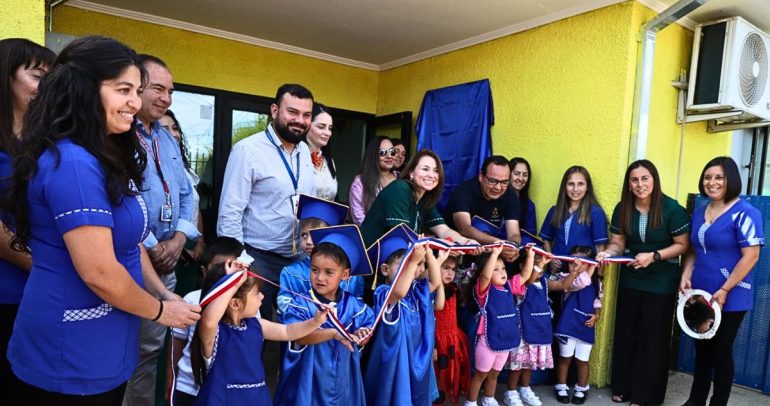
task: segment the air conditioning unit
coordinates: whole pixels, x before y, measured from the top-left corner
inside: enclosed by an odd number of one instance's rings
[[[741,113],[720,120],[726,122],[741,122],[763,120],[770,120],[770,87],[767,80],[770,75],[770,66],[768,58],[770,49],[770,36],[742,18],[737,16],[698,25],[695,32],[688,89],[687,110],[688,114],[700,114],[736,111]]]

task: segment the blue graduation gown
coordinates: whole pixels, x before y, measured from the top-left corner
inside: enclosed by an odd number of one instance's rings
[[[360,367],[360,351],[351,352],[341,343],[335,340],[331,340],[318,344],[305,346],[290,342],[283,358],[279,384],[274,401],[275,405],[316,405],[321,406],[330,405],[348,406],[365,404],[364,388]],[[374,312],[360,300],[344,292],[340,292],[340,299],[336,306],[337,317],[350,333],[364,327],[371,327],[374,322]],[[284,315],[284,322],[288,324],[311,319],[317,311],[316,305],[301,297],[295,297]],[[333,328],[328,320],[320,328]]]
[[[435,321],[427,278],[414,282],[407,295],[396,305],[386,311],[375,335],[365,377],[366,398],[368,406],[425,405],[432,405],[430,373],[433,367],[432,356],[434,345]],[[390,286],[384,285],[377,288],[375,292],[375,301],[377,312],[384,305]]]
[[[286,323],[283,316],[289,305],[294,300],[295,295],[288,291],[292,291],[304,294],[311,290],[310,273],[310,258],[306,257],[291,264],[283,268],[280,275],[280,287],[277,299],[279,321]],[[360,276],[354,276],[347,280],[343,280],[340,284],[340,289],[351,294],[355,297],[359,299],[363,297],[364,287],[364,278]]]

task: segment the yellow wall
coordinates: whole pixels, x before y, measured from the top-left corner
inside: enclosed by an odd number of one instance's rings
[[[57,8],[54,15],[54,31],[77,36],[97,34],[113,37],[134,48],[137,52],[153,54],[162,58],[170,66],[176,82],[263,96],[273,97],[277,88],[285,82],[301,83],[311,90],[317,100],[333,107],[372,113],[376,110],[378,72],[335,63],[178,29],[160,26],[65,6]]]
[[[290,80],[306,84],[320,101],[338,107],[383,115],[408,110],[416,117],[423,97],[427,90],[488,78],[492,88],[496,122],[492,129],[494,153],[511,157],[519,154],[531,160],[534,178],[532,191],[541,222],[547,208],[555,202],[558,185],[566,167],[576,164],[586,166],[591,173],[599,200],[609,215],[617,202],[628,161],[639,26],[656,14],[637,2],[629,1],[519,33],[382,72],[374,72],[218,38],[65,7],[56,10],[54,31],[75,35],[98,33],[118,38],[140,51],[155,54],[169,62],[177,82],[267,96],[271,96],[277,86]],[[664,191],[684,204],[687,193],[697,191],[697,179],[704,163],[713,156],[729,154],[730,133],[707,134],[704,122],[685,125],[683,165],[679,165],[681,127],[675,123],[677,92],[670,84],[682,69],[689,69],[693,33],[675,24],[659,32],[656,46],[647,155],[659,168]],[[597,328],[597,341],[591,361],[591,384],[602,386],[608,383],[617,272],[608,269],[605,279],[606,291],[604,313]],[[680,191],[675,192],[679,179]]]
[[[657,36],[651,101],[649,138],[647,148],[647,158],[654,162],[659,170],[664,193],[676,198],[681,204],[686,205],[687,193],[698,193],[698,181],[702,168],[711,158],[721,155],[730,155],[731,132],[708,134],[705,122],[689,123],[682,128],[676,121],[678,90],[671,85],[671,81],[678,79],[680,72],[684,69],[689,75],[693,36],[691,31],[679,25],[674,24],[659,32]],[[655,15],[652,10],[639,6],[635,15],[647,21]],[[680,167],[680,150],[684,151]],[[679,182],[677,194],[677,181]]]
[[[495,111],[495,124],[492,128],[493,152],[509,157],[520,155],[530,160],[534,176],[532,191],[541,222],[549,205],[554,204],[560,179],[565,169],[574,164],[584,165],[591,172],[597,196],[609,216],[618,200],[628,160],[639,27],[654,16],[654,12],[638,3],[629,1],[485,43],[381,72],[377,113],[382,115],[411,109],[416,119],[424,93],[429,90],[489,78],[491,84]],[[676,123],[677,91],[669,83],[678,77],[680,69],[689,69],[693,33],[678,25],[671,25],[658,34],[653,82],[647,155],[660,169],[664,193],[676,195],[677,178],[681,176],[678,198],[684,205],[688,192],[697,192],[697,180],[703,165],[712,156],[729,154],[730,137],[729,133],[707,134],[704,123],[689,124],[684,127],[684,163],[679,170],[680,128]],[[597,328],[597,342],[591,358],[591,383],[600,386],[607,384],[611,357],[617,272],[608,269],[605,278],[606,293],[603,316]]]
[[[633,87],[632,63],[629,59],[629,26],[622,21],[629,21],[632,7],[627,3],[588,13],[524,32],[382,72],[380,79],[377,114],[382,115],[405,110],[412,110],[416,119],[424,93],[429,90],[489,78],[494,99],[495,121],[492,131],[494,153],[509,157],[520,155],[530,160],[535,179],[531,187],[541,220],[550,204],[555,202],[558,184],[565,169],[574,163],[586,166],[592,174],[596,190],[605,208],[614,203],[618,187],[617,180],[626,163],[617,163],[627,150],[630,101],[628,87]]]
[[[45,0],[3,0],[0,4],[0,39],[14,37],[26,38],[40,44],[44,44],[45,34]]]

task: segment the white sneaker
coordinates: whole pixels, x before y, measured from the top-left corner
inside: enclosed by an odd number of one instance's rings
[[[499,406],[499,404],[495,398],[493,397],[482,397],[482,401],[481,405],[484,406]]]
[[[523,406],[522,400],[520,399],[519,392],[515,390],[509,390],[504,393],[504,404],[507,406]]]
[[[519,392],[520,398],[523,402],[531,406],[542,406],[542,402],[539,398],[530,387],[522,388],[519,388]]]

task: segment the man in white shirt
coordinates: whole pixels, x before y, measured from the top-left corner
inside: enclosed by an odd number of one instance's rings
[[[250,136],[237,143],[233,148],[227,163],[219,209],[217,232],[219,236],[232,237],[244,243],[247,253],[255,259],[252,265],[263,276],[278,284],[282,268],[299,259],[299,227],[295,215],[296,205],[300,194],[314,195],[313,168],[308,145],[300,141],[310,128],[313,104],[313,94],[303,86],[295,84],[285,84],[278,89],[275,101],[271,106],[272,121],[264,131]],[[264,283],[261,290],[265,296],[260,312],[264,318],[273,320],[277,287]]]

